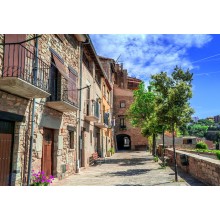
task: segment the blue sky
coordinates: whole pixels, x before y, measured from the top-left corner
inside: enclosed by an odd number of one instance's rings
[[[112,58],[116,60],[119,56],[119,63],[123,62],[124,68],[127,69],[130,76],[134,76],[143,80],[147,85],[151,74],[159,73],[161,71],[166,71],[170,74],[176,64],[184,69],[189,68],[194,75],[193,80],[193,97],[190,102],[195,111],[194,116],[198,116],[200,118],[204,118],[220,114],[220,102],[218,99],[218,92],[220,85],[220,35],[196,34],[173,34],[169,35],[137,34],[124,34],[120,35],[114,34],[94,34],[90,36],[98,54],[104,56]]]

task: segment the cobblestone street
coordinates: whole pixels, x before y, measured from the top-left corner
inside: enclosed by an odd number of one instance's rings
[[[60,181],[56,179],[52,185],[53,186],[204,186],[204,184],[187,174],[182,172],[178,168],[179,174],[179,182],[175,182],[174,179],[175,178],[174,171],[170,167],[162,168],[159,163],[154,162],[152,156],[149,152],[141,151],[124,151],[116,153],[111,157],[106,159],[106,161],[102,163],[95,166],[92,166],[86,169],[81,169],[79,174],[72,175]]]

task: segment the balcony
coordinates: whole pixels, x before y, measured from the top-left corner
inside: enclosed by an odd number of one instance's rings
[[[104,113],[103,117],[100,117],[100,120],[97,122],[95,122],[95,126],[101,128],[108,128],[109,126],[109,114],[108,113]]]
[[[60,75],[59,77],[51,81],[54,82],[50,84],[50,88],[51,96],[47,98],[46,106],[47,106],[61,112],[73,112],[78,110],[77,93],[77,89],[70,89],[68,86],[68,81],[64,79],[63,78],[62,80]],[[63,83],[60,82],[62,81]]]
[[[0,90],[2,90],[28,99],[35,98],[47,98],[50,94],[48,91],[48,79],[50,70],[49,66],[40,59],[32,52],[20,44],[11,44],[6,44],[4,48],[4,55],[2,73],[0,76]]]
[[[99,118],[99,103],[97,101],[93,100],[86,100],[85,103],[85,109],[84,107],[85,113],[85,120],[89,121],[98,122]]]

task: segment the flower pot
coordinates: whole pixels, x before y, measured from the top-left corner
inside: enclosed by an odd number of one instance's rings
[[[107,153],[107,157],[110,157],[111,156],[111,152],[108,151]]]

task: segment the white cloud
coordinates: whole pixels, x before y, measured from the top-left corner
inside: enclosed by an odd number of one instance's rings
[[[198,68],[198,66],[194,66],[191,62],[187,56],[188,49],[192,47],[200,48],[213,39],[210,35],[197,35],[199,34],[191,35],[154,35],[150,34],[146,35],[131,34],[129,35],[125,34],[119,35],[115,34],[105,35],[97,35],[90,35],[90,36],[98,54],[104,56],[115,59],[116,60],[120,54],[119,63],[122,62],[124,66],[128,71],[129,75],[135,76],[140,78],[145,81],[147,81],[150,75],[164,71],[171,72],[177,64],[183,68],[190,68],[188,69]]]

